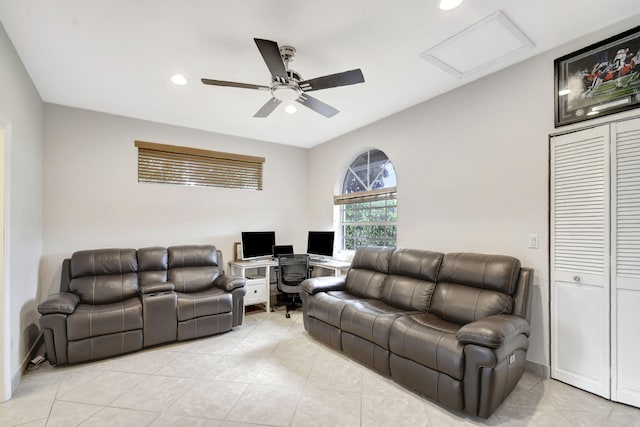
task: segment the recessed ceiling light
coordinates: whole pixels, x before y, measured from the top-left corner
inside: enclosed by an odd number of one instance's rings
[[[170,79],[173,83],[177,85],[185,85],[187,84],[187,80],[185,76],[181,74],[173,74]]]
[[[464,0],[440,0],[439,4],[439,8],[446,11],[451,10],[459,6],[463,1]]]
[[[570,89],[562,89],[564,90],[559,90],[558,95],[561,96],[567,95],[572,92],[571,91]]]
[[[291,104],[290,104],[285,107],[285,111],[290,114],[293,114],[297,112],[297,109],[295,105]]]

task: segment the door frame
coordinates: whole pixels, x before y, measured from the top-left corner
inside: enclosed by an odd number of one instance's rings
[[[9,254],[9,218],[10,160],[11,124],[7,117],[0,113],[0,208],[0,246],[0,314],[2,321],[0,328],[0,402],[10,399],[12,395],[12,382],[11,367],[12,345],[11,335],[10,300],[9,277],[10,271]]]

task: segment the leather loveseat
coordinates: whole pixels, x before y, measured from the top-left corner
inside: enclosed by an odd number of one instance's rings
[[[302,284],[303,316],[305,328],[312,336],[403,385],[450,408],[484,418],[488,418],[513,389],[524,371],[529,339],[528,305],[533,273],[531,269],[522,267],[517,259],[507,256],[466,253],[440,253],[420,250],[368,247],[357,250],[346,278],[322,277],[308,279]]]
[[[229,331],[233,326],[242,325],[244,311],[245,279],[224,275],[222,255],[213,245],[158,247],[138,249],[106,249],[78,251],[63,261],[60,292],[50,295],[38,306],[48,359],[52,365],[57,365],[94,360],[130,352],[162,343],[185,340]]]

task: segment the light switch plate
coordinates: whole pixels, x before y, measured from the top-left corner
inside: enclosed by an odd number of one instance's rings
[[[539,239],[538,234],[529,234],[528,237],[528,246],[529,248],[538,249],[539,247]]]

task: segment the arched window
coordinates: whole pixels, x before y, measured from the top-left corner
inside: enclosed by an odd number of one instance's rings
[[[335,204],[340,206],[340,224],[341,246],[342,250],[353,250],[366,245],[389,246],[396,247],[397,231],[396,175],[393,165],[386,155],[381,150],[371,150],[359,155],[351,164],[345,174],[342,187],[342,193],[334,197]]]

